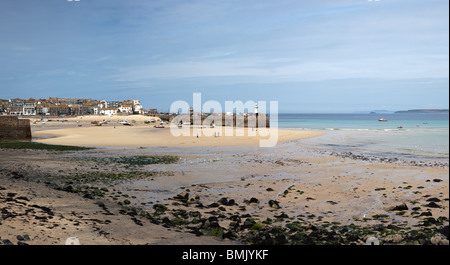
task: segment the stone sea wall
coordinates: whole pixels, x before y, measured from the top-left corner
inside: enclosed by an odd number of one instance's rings
[[[193,117],[195,116],[189,116],[183,120],[185,121],[189,121],[191,125],[195,124],[197,122],[193,120],[197,117],[197,121],[202,125],[207,126],[213,123],[216,125],[236,127],[254,128],[258,127],[259,128],[270,128],[270,121],[269,116],[260,113],[261,117],[253,116],[239,116],[235,115],[229,116],[225,114],[220,115],[202,116]],[[163,120],[171,122],[176,116],[170,115],[155,115]]]
[[[30,119],[20,119],[16,116],[0,116],[0,140],[31,140],[31,134]]]

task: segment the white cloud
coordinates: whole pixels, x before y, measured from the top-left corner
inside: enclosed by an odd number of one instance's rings
[[[122,68],[117,69],[118,74],[113,77],[117,81],[122,82],[156,78],[183,78],[221,76],[255,76],[264,74],[265,71],[254,67],[253,63],[230,61],[211,61],[207,62],[201,61],[188,61],[184,62],[165,63],[152,65],[145,65],[136,67]]]
[[[389,79],[444,78],[448,77],[448,66],[443,65],[445,58],[437,57],[441,63],[436,63],[436,56],[428,56],[405,57],[401,55],[396,56],[392,55],[375,57],[355,58],[344,60],[338,57],[315,59],[310,58],[305,60],[290,58],[276,58],[240,57],[236,56],[228,59],[223,59],[219,56],[210,56],[209,60],[169,62],[127,67],[121,67],[115,68],[115,74],[111,76],[112,80],[119,82],[134,82],[155,79],[173,79],[215,77],[222,77],[237,78],[238,82],[242,81],[264,83],[274,83],[291,81],[295,82],[316,81],[353,78],[370,78]]]

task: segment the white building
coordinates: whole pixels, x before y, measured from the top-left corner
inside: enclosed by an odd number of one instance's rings
[[[133,109],[132,106],[128,105],[122,105],[117,109],[122,113],[126,113],[131,114],[133,113]]]
[[[113,108],[105,108],[101,110],[100,113],[104,115],[111,116],[116,115],[117,113],[117,109]]]
[[[46,115],[50,115],[50,113],[49,108],[45,107],[42,108],[42,113]]]
[[[36,115],[36,107],[35,103],[24,103],[23,105],[23,109],[22,114],[25,115]]]
[[[133,112],[137,113],[142,114],[143,109],[142,105],[141,105],[139,100],[133,100]]]

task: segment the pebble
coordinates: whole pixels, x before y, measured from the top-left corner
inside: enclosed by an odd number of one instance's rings
[[[270,207],[277,209],[278,209],[282,208],[279,206],[279,202],[274,200],[270,200],[269,203]]]
[[[441,236],[441,235],[438,234],[436,235],[435,236],[431,238],[430,242],[434,245],[449,245],[449,240],[446,239]]]
[[[403,239],[403,237],[402,236],[398,234],[393,234],[395,235],[390,235],[385,238],[386,241],[389,242],[398,243],[402,241]]]
[[[4,239],[3,242],[4,245],[14,245],[10,240],[6,239]]]
[[[369,237],[366,241],[366,245],[379,245],[380,243],[378,239],[374,237]]]
[[[440,208],[442,207],[434,202],[430,202],[430,203],[425,205],[426,207],[435,208]]]
[[[256,198],[252,197],[249,202],[250,203],[259,203],[259,200]]]
[[[429,211],[425,212],[423,212],[419,215],[422,216],[432,216],[432,213]]]

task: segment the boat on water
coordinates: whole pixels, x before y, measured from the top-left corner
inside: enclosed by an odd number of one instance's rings
[[[377,121],[383,122],[387,122],[389,120],[382,118],[381,118]]]

